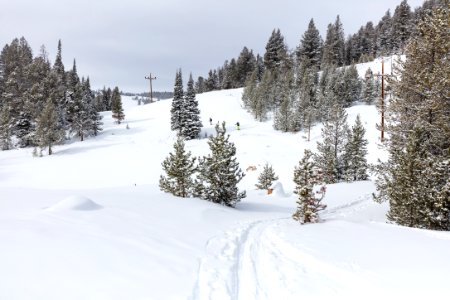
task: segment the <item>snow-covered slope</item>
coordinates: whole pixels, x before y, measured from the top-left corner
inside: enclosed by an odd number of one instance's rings
[[[124,125],[113,124],[109,113],[104,113],[104,131],[96,138],[55,147],[55,155],[32,158],[32,148],[0,152],[0,299],[330,299],[410,299],[444,297],[450,293],[450,287],[446,282],[450,275],[450,233],[411,229],[385,223],[386,206],[373,203],[370,195],[375,190],[372,181],[329,185],[325,202],[329,207],[322,213],[323,223],[301,226],[290,218],[295,209],[293,171],[306,147],[314,150],[320,137],[320,126],[313,127],[311,141],[307,142],[303,133],[293,134],[273,131],[272,122],[258,123],[241,106],[241,89],[207,93],[197,96],[204,126],[202,136],[214,134],[214,123],[225,121],[230,138],[236,145],[241,169],[256,165],[257,171],[249,171],[239,185],[249,195],[234,209],[219,206],[202,200],[177,198],[159,191],[158,184],[163,159],[172,151],[175,135],[170,129],[170,101],[162,101],[140,107],[128,97],[123,98],[126,117]],[[379,133],[374,127],[379,118],[374,106],[357,105],[347,110],[350,126],[359,112],[367,130],[370,163],[387,155],[378,147]],[[280,178],[275,191],[271,196],[254,189],[257,177],[266,161],[272,165]],[[186,142],[187,147],[195,156],[209,153],[206,138]],[[238,120],[241,126],[239,131],[233,126]]]

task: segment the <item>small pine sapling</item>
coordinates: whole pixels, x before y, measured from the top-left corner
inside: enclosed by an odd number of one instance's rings
[[[278,176],[276,176],[276,175],[272,167],[272,166],[267,163],[266,163],[261,173],[258,178],[258,184],[256,184],[257,189],[269,189],[272,185],[274,181],[278,180]]]

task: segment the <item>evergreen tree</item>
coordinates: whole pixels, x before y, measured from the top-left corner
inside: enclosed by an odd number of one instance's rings
[[[92,133],[95,137],[101,130],[102,132],[102,127],[103,123],[101,123],[102,117],[97,110],[94,95],[91,90],[89,76],[82,86],[82,101],[83,105],[86,109],[89,128],[90,133]]]
[[[362,86],[361,80],[359,79],[358,72],[355,65],[352,65],[344,69],[345,70],[343,78],[343,82],[344,94],[341,103],[344,103],[345,107],[350,107],[352,104],[360,99]]]
[[[281,34],[280,29],[274,29],[265,48],[266,50],[264,57],[264,62],[265,68],[273,72],[277,72],[280,71],[284,61],[287,59],[287,46],[285,45],[284,38]]]
[[[0,146],[2,150],[8,150],[12,148],[12,141],[11,137],[12,133],[11,126],[11,119],[9,110],[8,106],[4,105],[1,111],[0,118]]]
[[[125,119],[125,115],[123,110],[121,96],[118,87],[115,87],[112,93],[111,100],[112,112],[112,116],[117,122],[119,124]]]
[[[247,80],[245,86],[243,90],[242,99],[244,106],[246,109],[250,110],[254,107],[253,103],[256,99],[256,94],[258,86],[257,77],[257,72],[258,71],[254,70],[250,77]]]
[[[368,165],[366,157],[368,152],[367,149],[368,141],[364,138],[365,133],[365,129],[360,119],[360,115],[358,114],[354,125],[348,138],[347,144],[345,148],[345,160],[344,164],[345,174],[347,181],[368,180],[367,169],[368,171]]]
[[[389,9],[382,18],[376,27],[377,37],[376,42],[377,56],[384,56],[390,54],[393,48],[392,33],[392,17]]]
[[[297,61],[306,64],[306,68],[313,67],[319,68],[321,63],[322,55],[322,46],[323,42],[319,32],[315,26],[313,18],[309,23],[307,31],[303,35],[299,46],[296,52],[297,57]]]
[[[365,74],[365,76],[362,87],[362,95],[361,97],[364,102],[368,104],[373,104],[378,94],[377,90],[376,89],[376,85],[373,74],[372,69],[368,68]]]
[[[255,119],[259,121],[263,121],[267,119],[267,114],[271,107],[272,95],[273,91],[272,90],[273,77],[267,69],[264,73],[261,83],[256,87],[254,87],[256,84],[254,76],[250,78],[249,85],[244,92],[244,99],[247,109],[251,112]]]
[[[334,24],[329,24],[328,27],[325,41],[323,47],[322,66],[327,65],[331,65],[342,66],[344,61],[344,43],[345,45],[344,33],[342,24],[338,15]]]
[[[244,86],[246,81],[251,74],[255,68],[256,62],[256,60],[251,50],[249,51],[247,47],[244,47],[239,56],[236,63],[237,86],[235,87],[240,87]]]
[[[184,105],[184,94],[183,89],[182,74],[181,69],[177,71],[175,81],[174,92],[171,109],[171,130],[176,131],[180,131],[181,129],[181,117],[182,109]]]
[[[450,88],[448,54],[450,50],[450,39],[448,39],[448,24],[450,24],[450,9],[436,7],[418,26],[417,34],[408,44],[406,50],[407,60],[403,62],[400,72],[401,80],[393,80],[392,85],[394,95],[389,104],[390,117],[387,126],[389,137],[386,143],[390,156],[388,162],[378,166],[377,201],[389,201],[388,219],[402,225],[414,227],[444,230],[450,230],[450,201],[448,192],[450,173],[449,163],[450,159],[450,104],[449,100]]]
[[[195,88],[196,94],[199,94],[205,92],[205,81],[203,77],[201,76],[199,76],[196,83],[195,84]]]
[[[45,107],[40,116],[37,124],[36,135],[36,140],[41,149],[48,147],[48,155],[52,155],[52,146],[58,143],[62,140],[64,136],[64,132],[60,128],[58,122],[58,115],[55,106],[50,98],[47,102]]]
[[[296,185],[294,193],[298,195],[297,206],[297,210],[292,216],[294,220],[298,221],[302,224],[307,223],[315,223],[319,221],[319,217],[318,212],[326,208],[326,205],[321,203],[326,191],[325,186],[321,187],[317,194],[320,194],[320,197],[316,197],[316,193],[314,191],[314,186],[322,183],[321,173],[312,159],[313,155],[311,151],[306,149],[303,157],[294,171],[294,182]]]
[[[292,131],[292,121],[294,117],[294,110],[293,106],[296,99],[296,95],[294,87],[294,79],[293,72],[287,72],[282,78],[282,87],[280,95],[281,100],[281,104],[275,109],[274,122],[273,126],[275,130],[280,130],[284,132]]]
[[[325,183],[335,183],[343,179],[344,159],[344,152],[348,134],[347,115],[343,107],[339,104],[335,104],[330,113],[329,120],[323,123],[322,134],[322,142],[317,142],[317,148],[318,152],[316,156],[316,161],[318,166],[323,172],[324,179]]]
[[[196,159],[191,157],[191,152],[186,152],[185,148],[185,144],[182,138],[178,138],[174,146],[175,153],[169,153],[169,156],[163,161],[162,166],[166,176],[161,175],[160,177],[159,186],[162,191],[170,193],[176,196],[185,198],[193,195],[194,183],[193,176],[196,171],[195,161]]]
[[[181,122],[183,125],[181,129],[181,135],[188,139],[193,139],[198,137],[201,130],[202,124],[200,120],[200,111],[198,107],[198,102],[196,98],[194,87],[194,82],[192,78],[192,73],[187,84],[187,89],[184,101],[182,117],[185,120]]]
[[[396,8],[393,15],[392,20],[392,33],[393,50],[398,54],[403,53],[404,48],[412,32],[412,13],[410,7],[407,2],[407,0],[403,0]]]
[[[237,185],[245,175],[241,170],[235,156],[236,150],[234,143],[229,141],[229,135],[226,137],[225,121],[220,129],[219,124],[216,125],[216,136],[209,138],[208,144],[211,150],[211,154],[201,159],[199,165],[199,183],[202,187],[197,187],[197,191],[201,191],[200,198],[227,206],[234,207],[240,200],[246,196],[245,191],[239,192]]]
[[[272,185],[274,181],[278,180],[278,176],[276,176],[276,175],[272,167],[272,166],[267,163],[266,163],[261,173],[258,178],[258,182],[256,185],[257,189],[265,189],[265,190],[269,189]]]

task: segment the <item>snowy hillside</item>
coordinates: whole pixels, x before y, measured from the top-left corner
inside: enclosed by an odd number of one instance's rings
[[[206,93],[197,96],[203,124],[202,137],[214,134],[214,123],[225,121],[231,141],[235,143],[241,169],[256,165],[257,171],[247,171],[239,186],[248,195],[234,210],[197,199],[177,198],[159,191],[158,180],[162,172],[161,163],[172,150],[176,135],[170,131],[170,101],[162,101],[140,107],[129,97],[123,97],[126,119],[123,125],[113,124],[110,113],[104,113],[104,131],[96,138],[55,147],[53,156],[32,157],[32,149],[0,151],[0,299],[219,299],[429,299],[446,297],[450,292],[447,280],[450,276],[450,233],[406,228],[386,223],[387,206],[374,203],[370,194],[376,190],[372,181],[329,185],[324,202],[329,206],[322,214],[323,223],[300,226],[290,218],[296,207],[292,172],[306,148],[314,150],[320,137],[320,125],[312,129],[310,142],[306,141],[304,134],[281,133],[272,129],[272,121],[257,123],[241,106],[242,89]],[[357,105],[347,109],[349,125],[360,113],[369,142],[369,163],[387,155],[379,147],[379,132],[374,128],[380,117],[374,106]],[[258,175],[266,161],[272,164],[280,179],[274,194],[269,195],[255,189]],[[206,138],[186,142],[186,146],[195,156],[209,153]],[[357,66],[362,76],[369,65],[376,74],[379,62]],[[237,121],[241,126],[239,132],[234,125]]]

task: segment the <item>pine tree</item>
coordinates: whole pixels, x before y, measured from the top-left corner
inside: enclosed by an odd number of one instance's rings
[[[274,78],[269,70],[265,70],[262,80],[255,90],[252,96],[249,100],[249,109],[252,114],[256,120],[261,121],[265,121],[267,118],[267,114],[273,105],[272,103],[273,99],[273,92],[272,88],[274,80]]]
[[[318,152],[315,159],[318,166],[323,172],[324,180],[325,183],[335,183],[343,179],[344,163],[343,156],[348,134],[347,115],[343,107],[338,104],[335,104],[330,113],[329,120],[323,123],[322,134],[322,142],[317,142],[317,148]]]
[[[60,128],[58,122],[58,115],[55,106],[50,98],[47,102],[45,107],[40,116],[37,124],[36,135],[36,141],[41,149],[48,147],[48,155],[52,155],[52,146],[58,143],[62,140],[64,136],[64,132]]]
[[[246,196],[245,191],[239,192],[237,185],[245,175],[239,167],[239,164],[236,160],[236,149],[234,143],[229,141],[229,135],[226,137],[225,121],[220,129],[219,124],[216,125],[216,136],[209,138],[208,144],[211,150],[211,154],[201,159],[199,165],[199,183],[202,187],[197,187],[197,191],[202,191],[201,198],[209,201],[231,207],[234,207],[240,200]]]
[[[281,34],[280,29],[274,30],[272,32],[271,36],[265,47],[266,51],[264,55],[264,62],[265,68],[273,72],[277,73],[281,70],[288,55],[287,50],[287,46],[285,45],[284,38]]]
[[[382,18],[376,27],[377,37],[376,42],[376,46],[377,52],[375,53],[379,56],[384,56],[390,54],[393,48],[392,33],[392,19],[391,14],[389,9]]]
[[[269,189],[272,185],[274,181],[278,180],[278,176],[275,173],[272,167],[272,166],[267,163],[266,163],[261,173],[258,178],[258,182],[255,186],[259,189]]]
[[[194,192],[194,183],[193,176],[195,173],[197,168],[195,164],[196,158],[191,158],[191,152],[186,152],[185,148],[185,144],[182,138],[178,138],[174,146],[175,153],[169,153],[169,156],[163,161],[162,166],[166,176],[161,175],[160,177],[159,186],[162,191],[167,192],[179,197],[191,197]]]
[[[301,62],[306,65],[307,68],[311,67],[315,67],[319,69],[322,57],[322,46],[323,42],[319,32],[315,26],[313,18],[309,23],[307,31],[303,35],[299,46],[296,52],[298,62]]]
[[[348,138],[347,144],[345,148],[345,165],[344,170],[347,181],[368,180],[367,169],[368,171],[368,165],[366,157],[368,152],[367,149],[368,141],[364,137],[365,133],[365,129],[361,122],[360,115],[358,114],[354,125]]]
[[[88,77],[85,82],[83,86],[83,94],[82,98],[87,108],[88,116],[89,114],[88,120],[89,118],[90,124],[89,129],[94,136],[97,136],[100,131],[102,131],[102,117],[97,110],[95,98],[93,93],[91,90],[89,77]]]
[[[394,95],[389,104],[390,117],[387,126],[389,137],[386,143],[390,156],[388,161],[378,167],[377,191],[378,189],[377,201],[389,201],[388,219],[402,225],[429,229],[450,230],[450,201],[448,194],[450,171],[449,165],[450,157],[450,102],[448,101],[450,93],[450,65],[447,58],[450,51],[450,39],[448,39],[448,30],[450,22],[450,12],[447,1],[447,8],[436,8],[418,24],[417,34],[408,44],[406,51],[407,59],[400,70],[401,80],[393,80],[392,85]]]
[[[362,86],[361,80],[359,79],[358,72],[355,65],[352,65],[344,69],[345,71],[343,77],[343,90],[344,88],[343,98],[340,103],[344,103],[345,107],[349,107],[355,102],[360,99]]]
[[[12,142],[11,136],[12,134],[11,125],[11,119],[9,109],[7,105],[4,105],[1,111],[0,118],[0,146],[2,150],[9,150],[13,147]]]
[[[181,122],[183,125],[181,129],[181,135],[188,139],[193,139],[198,137],[200,133],[202,125],[200,118],[200,111],[198,107],[198,102],[196,98],[194,87],[194,82],[191,74],[188,81],[187,85],[187,89],[184,101],[182,117],[185,120]]]
[[[362,93],[361,97],[364,102],[368,104],[373,104],[378,94],[377,89],[376,91],[376,86],[374,78],[373,73],[370,68],[368,68],[365,74],[365,76],[362,87]]]
[[[119,125],[125,118],[125,115],[123,110],[121,96],[118,87],[115,87],[112,93],[111,100],[112,117],[116,120]]]
[[[177,71],[175,81],[174,92],[171,109],[171,130],[180,132],[181,128],[181,117],[182,109],[184,105],[184,94],[183,89],[182,74],[181,69]]]
[[[257,72],[255,69],[247,80],[245,86],[243,90],[242,99],[244,106],[246,109],[251,110],[253,106],[254,107],[253,103],[256,99],[255,100],[256,95],[258,82],[257,81]]]
[[[247,47],[244,47],[239,56],[236,63],[237,86],[237,87],[241,87],[244,86],[246,81],[251,74],[255,68],[256,62],[256,60],[251,50],[249,51]]]
[[[274,122],[273,126],[275,130],[280,130],[284,132],[291,131],[293,129],[291,125],[294,117],[294,108],[293,108],[296,96],[294,86],[294,77],[293,72],[288,72],[282,76],[282,87],[280,95],[281,100],[281,104],[275,109]]]
[[[345,43],[343,27],[340,21],[339,15],[338,15],[334,24],[329,24],[327,30],[326,38],[323,47],[322,66],[327,65],[331,65],[342,66],[344,61],[344,47]]]
[[[322,183],[321,173],[312,159],[313,155],[311,151],[306,149],[303,158],[299,161],[299,165],[294,169],[294,182],[296,185],[294,193],[298,195],[297,206],[297,210],[292,216],[294,220],[298,221],[302,224],[307,223],[315,223],[319,221],[319,217],[318,212],[326,208],[326,205],[321,203],[326,191],[325,186],[322,186],[317,193],[321,196],[317,198],[314,191],[314,186]]]
[[[195,84],[195,88],[196,94],[200,94],[206,91],[205,88],[205,81],[203,77],[201,76],[199,76],[196,83]]]
[[[404,48],[412,32],[412,15],[410,7],[407,2],[407,0],[403,0],[396,8],[393,15],[392,20],[392,33],[393,50],[398,54],[403,53]]]

